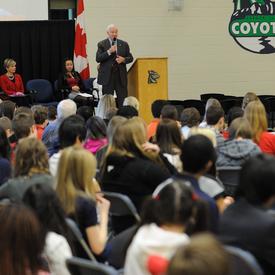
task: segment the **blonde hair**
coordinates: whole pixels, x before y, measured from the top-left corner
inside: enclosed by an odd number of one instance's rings
[[[27,175],[30,176],[34,174],[41,173],[49,173],[48,155],[47,150],[45,146],[41,141],[36,138],[27,137],[20,140],[16,149],[15,156],[15,164],[14,173],[15,177]]]
[[[11,66],[16,65],[16,61],[10,58],[6,58],[4,61],[3,65],[5,69],[9,68]]]
[[[255,142],[259,142],[260,137],[263,132],[267,130],[268,126],[267,117],[266,111],[264,106],[261,102],[260,100],[256,100],[249,103],[246,107],[244,112],[244,116],[249,122],[251,126],[252,130],[252,137]]]
[[[102,119],[106,119],[108,111],[112,108],[116,108],[116,102],[114,96],[109,94],[104,94],[99,101],[98,106],[96,112],[96,116],[98,116],[102,118]]]
[[[75,205],[77,196],[86,196],[94,200],[97,187],[93,179],[95,175],[96,171],[96,159],[91,153],[84,149],[80,146],[74,146],[63,149],[59,162],[57,174],[57,187],[56,191],[62,204],[64,209],[67,214],[75,214]]]
[[[247,92],[249,93],[246,93],[243,99],[242,104],[242,109],[245,110],[245,109],[250,102],[258,100],[258,98],[256,94],[252,92]]]
[[[137,98],[133,96],[129,96],[125,98],[123,104],[123,106],[130,106],[134,107],[138,112],[139,110],[139,102]]]
[[[203,135],[207,137],[212,143],[214,147],[217,147],[217,143],[216,136],[213,130],[206,128],[192,127],[194,128],[191,128],[189,133],[189,137],[195,135]]]

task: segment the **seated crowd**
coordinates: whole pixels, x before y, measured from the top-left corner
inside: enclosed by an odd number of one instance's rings
[[[68,99],[61,100],[57,107],[36,105],[30,107],[18,107],[11,100],[4,100],[0,105],[0,274],[70,274],[65,261],[73,256],[89,259],[89,255],[75,238],[67,221],[73,220],[91,251],[98,261],[123,270],[126,275],[144,274],[231,275],[233,265],[227,246],[237,247],[251,254],[265,274],[275,274],[275,219],[272,213],[275,203],[275,147],[275,135],[268,131],[265,107],[255,94],[248,93],[244,98],[242,107],[233,107],[226,116],[220,102],[212,98],[208,100],[203,119],[196,108],[186,108],[179,114],[177,109],[164,100],[156,100],[152,105],[153,120],[147,125],[139,115],[139,101],[133,97],[127,97],[122,107],[117,109],[115,97],[108,95],[102,95],[94,116],[89,98],[81,95],[83,83],[78,73],[74,71],[72,61],[67,59],[64,64],[64,71],[57,82],[60,87],[69,90]],[[112,216],[112,203],[106,198],[110,192],[127,195],[141,219],[138,223],[131,216]],[[15,61],[6,59],[7,74],[1,77],[2,90],[8,89],[7,95],[22,96],[21,78],[15,74]],[[219,169],[226,167],[240,167],[239,180],[234,193],[229,193],[219,177]]]

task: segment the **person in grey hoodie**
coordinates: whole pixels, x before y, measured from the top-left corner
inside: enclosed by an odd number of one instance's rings
[[[218,158],[216,164],[217,167],[231,167],[240,166],[248,159],[252,156],[260,153],[261,152],[258,146],[251,140],[252,136],[252,132],[251,127],[247,119],[239,117],[239,118],[234,119],[229,128],[229,139],[224,142],[221,146],[217,148]]]

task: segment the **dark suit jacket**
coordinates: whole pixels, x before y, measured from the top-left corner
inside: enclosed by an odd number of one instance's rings
[[[220,239],[226,244],[239,247],[250,252],[255,256],[267,275],[268,274],[275,274],[275,218],[269,214],[262,208],[251,205],[244,199],[240,199],[226,209],[220,220]]]
[[[98,83],[102,85],[107,85],[111,76],[112,68],[113,63],[115,62],[116,54],[114,53],[109,56],[107,51],[111,46],[111,44],[108,38],[104,40],[103,40],[98,43],[98,49],[96,55],[96,61],[100,64],[98,74]],[[133,57],[130,51],[128,43],[119,39],[117,39],[117,54],[125,58],[125,63],[122,63],[118,65],[121,81],[122,85],[127,88],[127,73],[126,64],[130,63],[133,61]]]

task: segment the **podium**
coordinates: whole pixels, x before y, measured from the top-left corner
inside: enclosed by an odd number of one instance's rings
[[[153,119],[151,111],[151,104],[157,99],[161,99],[168,100],[168,76],[167,59],[166,57],[158,58],[154,57],[150,58],[137,58],[131,67],[128,72],[128,96],[134,96],[138,99],[140,103],[139,116],[143,118],[147,124]]]

